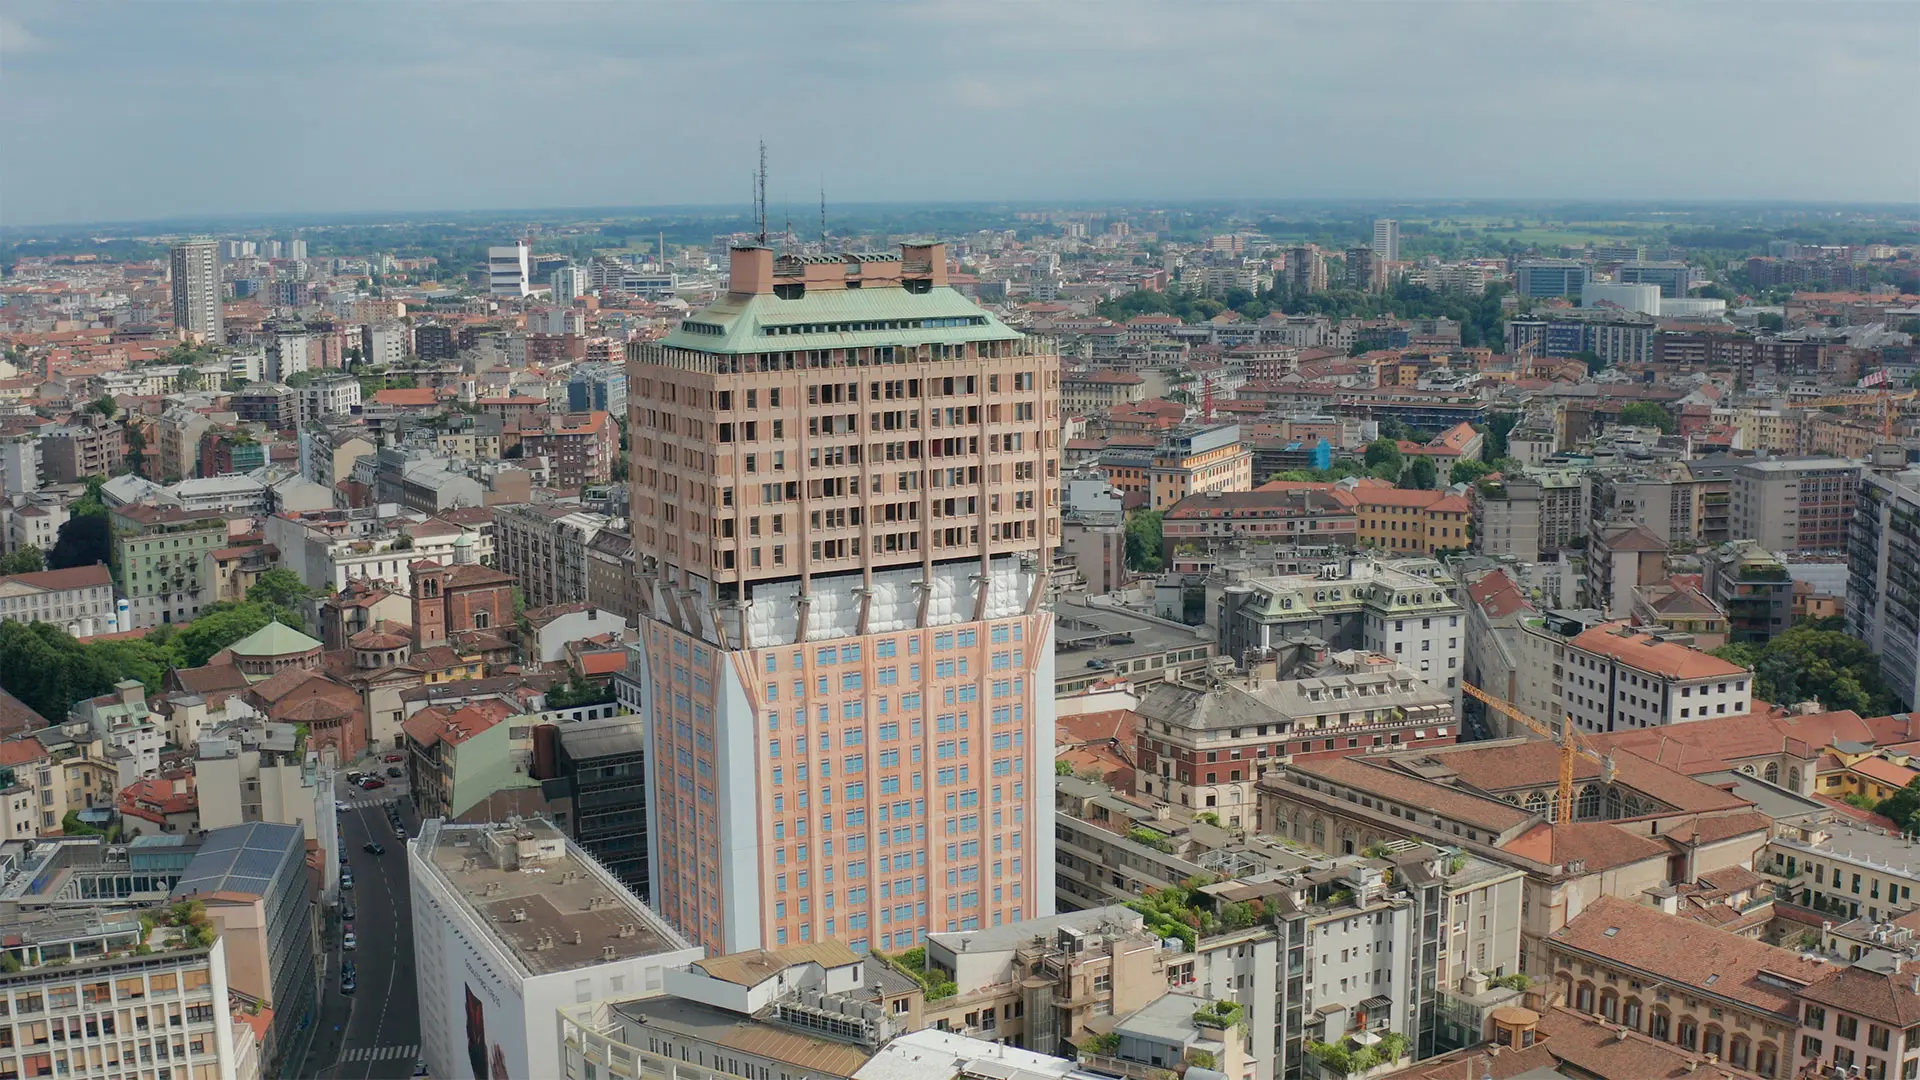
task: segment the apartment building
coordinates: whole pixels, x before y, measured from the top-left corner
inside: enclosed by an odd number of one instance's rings
[[[1548,939],[1546,950],[1555,996],[1576,1010],[1691,1051],[1697,1051],[1762,1077],[1786,1078],[1799,1075],[1801,1008],[1799,996],[1830,973],[1829,966],[1786,949],[1715,930],[1703,930],[1697,923],[1621,897],[1600,897]]]
[[[170,251],[170,272],[172,309],[175,332],[186,340],[220,345],[225,343],[223,316],[223,285],[218,241],[208,237],[195,237],[172,245]]]
[[[1252,490],[1252,445],[1242,441],[1238,424],[1223,424],[1199,428],[1176,428],[1159,436],[1158,443],[1150,446],[1110,445],[1100,453],[1099,462],[1114,487],[1126,493],[1143,493],[1150,509],[1164,511],[1189,495],[1210,492],[1242,492]]]
[[[1908,838],[1841,819],[1787,831],[1771,839],[1758,864],[1781,882],[1803,905],[1848,919],[1862,918],[1877,924],[1913,910],[1913,894],[1920,889],[1920,866],[1913,864],[1913,847]]]
[[[345,374],[331,373],[319,375],[306,384],[294,389],[297,423],[302,426],[330,417],[347,416],[362,403],[362,388],[358,378]]]
[[[111,571],[106,565],[97,565],[13,575],[0,577],[0,621],[52,623],[79,637],[108,632],[117,615]]]
[[[1525,476],[1483,480],[1470,491],[1473,520],[1473,549],[1475,553],[1492,557],[1511,557],[1521,562],[1537,562],[1541,556],[1542,486],[1538,481]]]
[[[598,513],[564,506],[512,504],[494,507],[496,566],[519,583],[527,605],[532,608],[587,601],[591,565],[590,548],[598,533],[614,526],[617,520]]]
[[[1373,653],[1350,652],[1331,655],[1324,662],[1301,664],[1281,678],[1274,662],[1259,664],[1246,677],[1217,678],[1205,674],[1157,684],[1145,692],[1135,710],[1141,718],[1136,752],[1138,793],[1198,811],[1214,813],[1225,826],[1259,829],[1253,789],[1265,768],[1293,755],[1363,752],[1382,747],[1409,748],[1428,743],[1451,743],[1458,732],[1454,695],[1430,685],[1408,667]]]
[[[553,486],[570,489],[611,482],[619,447],[619,431],[611,415],[605,411],[553,416],[544,430],[522,431],[520,443],[523,456],[547,458]]]
[[[488,247],[489,294],[496,297],[525,297],[531,293],[531,254],[529,246],[524,240],[511,245]]]
[[[1790,628],[1794,620],[1794,580],[1782,560],[1753,541],[1733,541],[1708,550],[1702,554],[1703,574],[1706,595],[1726,612],[1728,634],[1734,642],[1762,643]]]
[[[1137,373],[1100,369],[1067,372],[1062,379],[1062,407],[1067,415],[1084,416],[1105,411],[1115,405],[1137,402],[1143,399],[1145,392],[1145,378]]]
[[[1528,626],[1529,636],[1552,653],[1551,675],[1560,709],[1544,715],[1569,715],[1582,730],[1602,732],[1661,726],[1747,713],[1753,705],[1750,671],[1695,648],[1619,621],[1594,625],[1556,643],[1550,630]]]
[[[1358,523],[1355,509],[1333,485],[1294,484],[1273,491],[1274,484],[1256,491],[1211,491],[1186,497],[1166,509],[1162,520],[1163,541],[1168,551],[1189,546],[1202,552],[1229,549],[1248,543],[1301,543],[1354,547]]]
[[[1911,469],[1890,475],[1870,471],[1861,476],[1854,519],[1849,532],[1846,622],[1848,634],[1865,643],[1879,659],[1883,682],[1903,706],[1911,707],[1920,702],[1920,470]]]
[[[499,824],[459,825],[429,819],[406,847],[422,1054],[431,1076],[549,1076],[563,1053],[558,1018],[561,1007],[660,991],[668,969],[681,967],[703,956],[548,821],[529,819]]]
[[[1452,492],[1397,488],[1378,481],[1342,482],[1353,501],[1357,524],[1357,539],[1360,546],[1380,549],[1395,555],[1424,555],[1448,549],[1466,550],[1470,542],[1468,534],[1473,508],[1466,497]]]
[[[216,584],[211,552],[226,546],[229,535],[226,519],[217,512],[201,512],[131,503],[108,510],[113,532],[113,567],[120,594],[129,602],[132,626],[121,629],[142,629],[164,624],[188,622],[215,600]]]
[[[1838,1075],[1894,1078],[1920,1074],[1920,974],[1920,966],[1908,957],[1882,948],[1873,950],[1845,967],[1821,977],[1800,992],[1799,1055],[1808,1067]]]
[[[94,412],[75,413],[66,423],[42,429],[41,446],[45,479],[51,483],[75,483],[94,476],[113,475],[123,462],[127,449],[125,428]]]
[[[1011,330],[949,287],[945,246],[931,243],[884,255],[781,257],[764,248],[734,249],[729,294],[659,342],[634,345],[629,373],[635,554],[646,574],[642,621],[654,894],[666,916],[704,946],[730,950],[840,939],[858,950],[909,948],[932,930],[992,927],[1051,912],[1053,702],[1053,636],[1039,572],[1059,538],[1059,359]],[[914,884],[916,912],[903,927],[891,906],[836,894],[866,878]],[[814,799],[835,829],[816,831]]]
[[[1751,539],[1773,552],[1838,552],[1846,549],[1855,506],[1855,492],[1861,478],[1861,465],[1843,458],[1702,459],[1691,464],[1695,477],[1729,480],[1729,540]]]
[[[1381,562],[1353,560],[1344,572],[1251,579],[1230,584],[1223,598],[1219,624],[1221,654],[1249,661],[1282,655],[1302,641],[1315,640],[1332,649],[1360,649],[1405,665],[1431,686],[1456,693],[1462,652],[1464,608],[1453,594],[1453,584],[1439,564],[1423,558]]]

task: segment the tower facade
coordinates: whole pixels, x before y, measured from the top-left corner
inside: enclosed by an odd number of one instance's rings
[[[224,335],[219,246],[217,241],[206,237],[197,237],[172,245],[170,255],[172,308],[176,331],[185,339],[224,345]]]
[[[911,948],[930,931],[997,926],[1052,911],[1053,620],[1042,605],[1049,552],[1059,539],[1059,358],[1047,345],[1012,330],[947,286],[944,245],[926,243],[887,255],[781,256],[758,246],[733,251],[729,294],[660,341],[630,345],[628,381],[633,540],[639,574],[653,903],[692,940],[722,953],[835,938],[859,950]]]
[[[1395,262],[1400,260],[1400,227],[1397,219],[1376,219],[1373,224],[1372,251],[1384,261]]]

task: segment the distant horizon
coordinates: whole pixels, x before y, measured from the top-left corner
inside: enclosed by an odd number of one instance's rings
[[[1696,198],[1537,196],[1516,197],[1444,196],[1365,199],[1348,196],[1238,197],[1219,196],[1161,199],[1079,197],[1073,200],[1023,199],[867,200],[828,205],[829,217],[871,210],[1007,209],[1011,210],[1114,211],[1135,214],[1200,210],[1281,214],[1288,208],[1342,208],[1360,216],[1393,217],[1395,211],[1453,207],[1490,209],[1571,209],[1575,207],[1670,210],[1673,214],[1751,209],[1914,213],[1911,225],[1920,232],[1920,197],[1912,201],[1808,200],[1785,198],[1708,199]],[[0,237],[150,225],[166,235],[170,226],[323,227],[341,224],[426,223],[438,220],[561,217],[587,221],[601,216],[640,217],[675,216],[752,221],[750,207],[721,204],[684,204],[570,205],[320,211],[268,211],[230,214],[186,213],[164,217],[16,224],[0,223]],[[805,218],[795,218],[795,235],[813,235],[802,226],[818,222],[817,202]],[[778,216],[769,208],[769,235],[785,231],[771,227]],[[1644,227],[1658,227],[1659,222],[1644,222]]]
[[[1906,205],[1920,195],[1920,145],[1872,105],[1910,99],[1920,4],[1781,4],[1740,19],[1721,6],[1680,4],[1292,3],[1174,5],[1108,0],[1092,19],[1079,5],[847,2],[770,4],[285,4],[14,1],[0,18],[6,93],[0,100],[0,223],[17,227],[508,211],[516,207],[745,206],[760,139],[769,144],[771,205],[810,219],[821,187],[842,205],[1083,201],[1088,192],[1130,189],[1129,202],[1319,198],[1390,205],[1409,187],[1484,194],[1432,198]],[[1305,188],[1328,194],[1247,196],[1264,188]]]

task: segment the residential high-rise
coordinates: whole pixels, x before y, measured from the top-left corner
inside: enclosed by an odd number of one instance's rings
[[[1290,247],[1286,257],[1286,277],[1289,287],[1296,292],[1321,292],[1327,288],[1327,272],[1324,254],[1315,245]]]
[[[1043,605],[1050,550],[1059,542],[1059,359],[1049,345],[1014,331],[949,287],[944,244],[907,244],[900,253],[778,257],[762,246],[733,250],[729,293],[660,341],[630,345],[629,395],[633,540],[640,581],[641,674],[646,713],[651,889],[658,910],[697,943],[720,952],[836,939],[858,950],[910,948],[929,932],[997,926],[1052,912],[1053,622]]]
[[[1388,262],[1398,261],[1400,257],[1400,223],[1395,219],[1376,219],[1373,224],[1372,251]]]
[[[585,270],[579,267],[569,265],[553,271],[549,278],[552,290],[552,300],[563,307],[570,307],[575,299],[587,292],[589,285],[588,276]]]
[[[1518,262],[1514,270],[1514,291],[1517,296],[1531,298],[1578,297],[1588,278],[1588,267],[1584,264],[1573,260],[1542,259]]]
[[[1890,476],[1870,471],[1861,476],[1849,538],[1848,557],[1849,577],[1846,608],[1847,634],[1865,643],[1879,660],[1883,681],[1900,705],[1909,708],[1920,701],[1920,611],[1920,588],[1916,588],[1915,568],[1920,566],[1920,537],[1910,523],[1920,518],[1920,470],[1910,469]]]
[[[531,292],[531,258],[529,246],[524,240],[511,245],[490,247],[488,251],[489,275],[489,295],[523,297]]]
[[[171,249],[171,290],[173,314],[176,332],[184,338],[224,345],[224,335],[219,243],[209,237],[196,237],[174,244]]]

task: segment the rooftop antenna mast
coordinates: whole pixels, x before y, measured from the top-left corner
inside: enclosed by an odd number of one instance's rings
[[[824,191],[824,182],[822,181],[820,192],[820,236],[823,254],[828,250],[829,232],[828,234],[826,202]]]
[[[763,246],[768,243],[766,200],[767,157],[765,141],[761,140],[759,144],[759,162],[755,186],[755,213],[757,224],[757,242]]]

